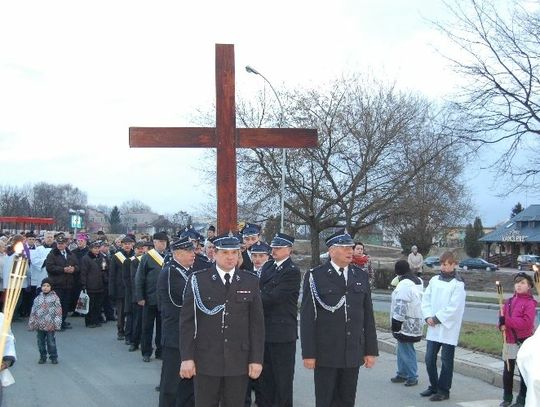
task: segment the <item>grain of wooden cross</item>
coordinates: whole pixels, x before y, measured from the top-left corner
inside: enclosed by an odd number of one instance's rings
[[[216,128],[194,127],[181,127],[177,128],[167,127],[129,127],[129,141],[130,147],[206,148],[217,148],[217,225],[218,233],[225,233],[230,230],[235,231],[237,222],[236,148],[301,148],[317,146],[317,131],[312,129],[272,128],[236,128],[235,99],[235,79],[234,46],[230,44],[216,44]]]

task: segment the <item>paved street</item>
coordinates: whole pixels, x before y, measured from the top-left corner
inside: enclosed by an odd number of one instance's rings
[[[16,383],[4,391],[6,407],[41,407],[53,404],[59,407],[80,405],[86,407],[157,406],[157,393],[153,390],[159,381],[160,362],[153,360],[149,363],[142,363],[140,353],[130,353],[122,342],[116,340],[115,327],[111,322],[98,329],[84,329],[82,318],[71,318],[74,329],[56,334],[59,353],[59,365],[37,365],[38,354],[34,332],[27,332],[25,323],[18,322],[14,324],[19,360],[12,370]],[[434,404],[417,395],[426,387],[427,379],[424,364],[420,365],[420,385],[411,389],[388,382],[395,370],[395,356],[383,352],[374,370],[361,369],[358,389],[357,406],[381,406],[412,407],[431,406]],[[499,406],[501,390],[478,380],[455,374],[454,387],[450,401],[440,404],[444,406],[481,407]],[[298,358],[295,382],[295,407],[314,407],[312,373],[304,369]]]

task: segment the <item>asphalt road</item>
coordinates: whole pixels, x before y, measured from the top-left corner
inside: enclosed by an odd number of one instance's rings
[[[466,304],[463,320],[469,322],[496,324],[498,320],[498,311],[495,309],[479,308],[475,307],[470,304]],[[373,299],[374,310],[379,311],[385,312],[389,312],[390,308],[390,298],[388,295],[388,298],[384,300],[377,299]]]
[[[143,363],[139,352],[130,353],[122,342],[116,340],[115,327],[111,322],[98,329],[85,329],[81,318],[71,318],[74,329],[57,333],[57,342],[59,354],[59,365],[37,365],[38,355],[35,332],[27,332],[25,322],[14,323],[18,361],[11,370],[16,380],[16,384],[4,389],[4,407],[62,407],[66,406],[103,407],[135,407],[158,406],[158,393],[153,390],[158,383],[161,363],[153,359],[150,363]],[[395,355],[382,353],[374,369],[361,369],[358,387],[357,406],[375,406],[410,407],[433,406],[432,402],[420,397],[418,393],[427,387],[427,377],[424,364],[419,364],[420,385],[410,388],[388,382],[395,372]],[[445,406],[478,407],[498,406],[502,390],[479,380],[455,374],[451,399],[441,404]],[[304,369],[300,360],[300,351],[298,347],[295,383],[295,407],[311,407],[315,405],[311,371]]]

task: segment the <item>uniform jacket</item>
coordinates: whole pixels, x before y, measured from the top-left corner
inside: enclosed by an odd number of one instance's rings
[[[283,342],[294,342],[298,339],[297,329],[298,301],[301,279],[300,271],[289,257],[278,268],[274,261],[265,263],[262,269],[260,280],[260,288],[264,311],[265,331],[265,341],[270,343]]]
[[[391,312],[392,334],[398,340],[404,342],[417,342],[422,339],[424,322],[421,305],[422,304],[423,286],[422,280],[411,273],[409,273],[402,277],[391,295]]]
[[[378,348],[368,276],[364,271],[354,264],[349,264],[347,286],[331,264],[327,262],[309,271],[304,278],[301,312],[301,334],[302,354],[304,359],[315,359],[318,366],[338,368],[350,368],[357,367],[363,364],[363,357],[367,355],[378,356]],[[334,312],[324,309],[321,305],[312,295],[310,287],[310,275],[312,276],[319,296],[323,303],[330,306],[335,306],[345,294],[346,304]],[[347,310],[347,322],[345,318],[345,306]]]
[[[209,268],[213,265],[212,264],[208,259],[206,256],[197,253],[195,257],[194,263],[192,267],[192,271],[197,271]]]
[[[81,260],[81,283],[86,289],[90,293],[103,293],[106,288],[103,281],[102,258],[99,254],[95,255],[89,251]]]
[[[180,315],[183,299],[183,295],[187,280],[184,275],[187,279],[192,270],[187,270],[174,260],[165,266],[159,276],[157,286],[158,308],[161,312],[162,342],[162,346],[170,347],[179,349]]]
[[[519,340],[521,342],[533,335],[536,315],[536,301],[531,294],[519,294],[515,293],[512,297],[507,300],[504,305],[504,315],[506,330],[505,329],[507,343],[515,343]]]
[[[113,255],[111,257],[109,269],[109,294],[112,298],[119,299],[123,299],[125,296],[125,287],[123,275],[125,267],[129,267],[130,261],[130,257],[133,256],[133,251],[126,252],[122,249],[117,252]],[[122,261],[120,254],[124,255],[126,260]]]
[[[442,273],[431,278],[429,284],[424,293],[422,301],[422,312],[424,320],[431,317],[436,317],[439,322],[434,326],[428,326],[426,339],[455,346],[458,342],[465,305],[466,294],[463,282],[460,277],[447,277]]]
[[[62,309],[58,295],[52,290],[47,294],[41,292],[34,300],[28,324],[30,330],[53,331],[59,330],[61,328],[62,320]]]
[[[192,273],[185,291],[180,324],[180,352],[183,360],[194,360],[198,373],[213,376],[235,376],[248,374],[248,363],[263,363],[264,341],[264,330],[263,311],[258,278],[251,273],[241,270],[235,270],[231,285],[227,290],[214,265],[208,269]],[[226,309],[212,316],[205,314],[194,305],[193,278],[197,279],[201,299],[205,307],[211,309],[225,303]]]
[[[131,301],[131,304],[136,303],[137,303],[136,292],[136,275],[138,267],[140,263],[140,259],[142,258],[142,255],[138,256],[138,257],[134,256],[131,261],[130,266],[130,285],[131,293],[130,298],[125,297],[127,298],[126,299]],[[127,300],[126,303],[127,305]]]
[[[162,268],[149,254],[145,253],[140,260],[135,279],[136,287],[136,303],[144,299],[147,305],[157,305],[157,281]]]
[[[243,261],[241,267],[246,270],[252,270],[253,268],[253,264],[251,259],[249,253],[248,249],[247,249],[241,253]]]
[[[78,262],[76,256],[74,255],[66,248],[66,259],[57,248],[53,248],[49,253],[45,261],[46,269],[49,277],[52,283],[53,289],[60,288],[65,289],[69,289],[73,288],[74,280],[74,275],[80,271]],[[72,266],[76,269],[74,273],[65,273],[64,268],[68,266]]]

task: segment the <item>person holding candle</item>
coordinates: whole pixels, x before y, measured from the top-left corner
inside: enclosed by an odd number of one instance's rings
[[[514,404],[512,404],[513,394],[513,382],[517,353],[520,345],[528,338],[533,335],[537,303],[532,294],[533,280],[528,274],[521,272],[514,275],[514,295],[505,302],[504,306],[500,309],[499,324],[499,329],[503,331],[506,339],[503,351],[503,359],[508,362],[504,363],[503,380],[503,400],[499,406],[504,407],[511,406],[516,407],[523,407],[525,403],[527,388],[524,380],[520,373],[521,380],[519,393]]]

